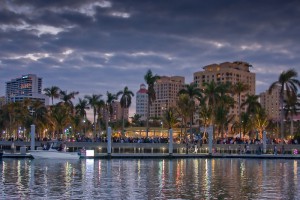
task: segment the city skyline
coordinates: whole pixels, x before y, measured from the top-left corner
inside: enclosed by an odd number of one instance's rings
[[[293,67],[299,74],[300,57],[299,36],[300,31],[297,25],[300,21],[300,2],[291,0],[285,1],[256,1],[199,1],[195,0],[183,1],[133,1],[94,1],[64,0],[62,1],[0,1],[0,85],[0,96],[5,96],[5,82],[26,74],[35,74],[43,79],[43,88],[55,85],[63,90],[74,91],[80,91],[78,97],[94,94],[102,94],[106,99],[106,91],[116,93],[126,86],[135,93],[139,90],[140,84],[145,82],[143,78],[147,70],[151,69],[154,74],[169,76],[184,76],[187,84],[193,81],[193,72],[203,71],[202,67],[215,63],[242,61],[249,62],[253,67],[249,70],[256,74],[256,94],[265,91],[271,83],[277,80],[280,73]],[[129,114],[132,115],[135,108],[135,96]]]

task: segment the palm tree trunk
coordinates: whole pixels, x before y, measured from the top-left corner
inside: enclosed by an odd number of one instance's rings
[[[241,110],[240,97],[241,94],[239,92],[238,96],[238,100],[239,108],[238,113],[239,111],[239,122],[241,126]],[[241,139],[242,137],[242,133],[241,132],[242,132],[240,128],[240,137]]]
[[[94,108],[94,120],[93,133],[93,137],[95,137],[96,133],[96,125],[95,121],[96,117],[96,111]]]
[[[193,114],[191,115],[190,124],[190,137],[193,142],[193,137],[192,128]]]
[[[283,119],[284,115],[283,102],[284,101],[283,98],[283,94],[280,94],[280,126],[281,138],[281,142],[283,145],[284,133],[284,124]]]
[[[149,129],[149,125],[150,111],[150,101],[151,101],[149,97],[149,94],[148,97],[148,105],[147,109],[148,109],[147,115],[146,126],[146,136],[148,139]]]
[[[293,121],[293,117],[291,115],[291,126],[290,135],[293,136],[294,134],[294,128]]]
[[[185,123],[183,124],[185,124],[184,128],[184,132],[186,145],[186,154],[188,154],[188,144],[187,131],[186,124],[187,126],[186,121],[185,119]]]
[[[125,108],[122,108],[122,137],[125,137],[124,126],[124,114],[125,110],[124,112]]]

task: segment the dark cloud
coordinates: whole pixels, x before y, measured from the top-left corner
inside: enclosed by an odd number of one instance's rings
[[[53,1],[31,0],[17,0],[13,1],[0,1],[0,85],[0,95],[4,95],[6,81],[24,74],[33,73],[43,77],[44,87],[56,85],[67,91],[79,91],[82,98],[85,94],[100,93],[105,96],[106,91],[116,92],[127,86],[136,93],[147,69],[152,69],[154,73],[162,75],[180,75],[185,76],[187,82],[192,81],[194,72],[202,70],[203,65],[228,61],[242,60],[253,64],[251,71],[257,73],[257,93],[266,90],[269,84],[277,79],[280,72],[289,68],[295,68],[300,74],[299,67],[300,4],[298,0],[251,0],[213,0],[209,1],[187,0],[167,0],[159,1],[145,0],[141,1],[131,0],[96,1],[92,0],[67,0]]]

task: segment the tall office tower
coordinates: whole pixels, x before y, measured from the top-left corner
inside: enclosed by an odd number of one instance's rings
[[[173,106],[176,106],[176,102],[178,99],[178,93],[184,86],[185,82],[185,78],[181,76],[170,76],[172,77],[165,76],[161,76],[157,81],[154,86],[154,89],[156,93],[156,99],[152,104],[150,107],[150,117],[156,117],[160,118],[163,117],[163,112],[167,109]]]
[[[140,115],[141,116],[141,120],[143,121],[147,119],[148,100],[148,96],[147,91],[145,84],[141,84],[140,87],[140,88],[136,93],[136,114]]]
[[[50,104],[49,103],[49,98],[45,95],[42,94],[42,78],[35,76],[37,75],[31,74],[27,74],[29,75],[24,75],[20,77],[7,82],[6,83],[6,102],[14,102],[21,101],[25,99],[39,100],[43,102],[46,105]]]
[[[275,121],[279,121],[280,119],[280,105],[279,101],[280,91],[280,86],[276,86],[269,94],[268,90],[264,92],[260,93],[260,102],[262,107],[265,108],[266,111],[269,118]]]
[[[204,88],[202,84],[206,82],[208,83],[213,80],[217,83],[224,83],[229,82],[234,85],[238,82],[242,82],[248,85],[249,89],[245,92],[241,94],[241,104],[246,98],[246,94],[255,95],[255,73],[250,72],[249,68],[252,66],[247,63],[238,61],[233,63],[229,62],[225,62],[220,64],[214,64],[208,65],[203,67],[204,71],[194,72],[194,82],[196,82],[200,88]],[[230,114],[235,114],[233,115],[238,116],[238,106],[236,103],[235,107],[230,110]],[[231,95],[237,103],[238,101],[238,95],[236,94]],[[246,108],[245,107],[241,109],[241,112],[245,112]]]

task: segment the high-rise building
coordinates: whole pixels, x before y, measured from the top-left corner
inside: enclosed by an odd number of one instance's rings
[[[267,91],[260,93],[260,100],[261,106],[265,109],[267,114],[269,118],[270,119],[274,121],[280,121],[280,111],[281,113],[280,104],[280,93],[281,87],[280,85],[276,85],[271,92],[270,94],[268,90]],[[289,119],[293,118],[294,120],[295,121],[300,119],[300,108],[297,104],[295,108],[296,113],[291,114],[293,115],[292,117],[290,113],[287,117]],[[285,90],[284,95],[284,99],[287,99],[287,94]],[[286,102],[284,100],[284,107],[286,106]],[[299,98],[298,96],[298,100],[299,102]]]
[[[148,97],[147,90],[145,84],[142,84],[141,83],[140,88],[136,93],[136,114],[137,114],[141,116],[141,120],[143,121],[147,119],[148,103]]]
[[[173,106],[176,106],[176,102],[178,99],[178,92],[182,89],[184,88],[185,80],[185,78],[181,76],[170,76],[172,77],[165,76],[161,76],[157,81],[154,86],[154,88],[156,95],[156,99],[152,104],[150,107],[150,117],[155,117],[160,118],[163,116],[163,112],[167,109]]]
[[[247,63],[243,62],[236,61],[238,62],[226,62],[219,64],[214,64],[208,65],[203,67],[204,71],[194,72],[194,83],[195,81],[202,90],[204,88],[203,83],[208,83],[212,81],[219,83],[224,83],[228,82],[234,85],[238,82],[246,83],[249,87],[249,89],[241,94],[241,104],[246,98],[246,94],[255,95],[255,73],[250,72],[249,68],[252,66]],[[230,110],[230,114],[238,116],[238,109],[239,111],[238,105],[234,105],[236,106]],[[232,94],[232,96],[237,103],[238,101],[238,94]],[[246,112],[246,108],[242,108],[242,112]]]
[[[275,86],[275,88],[269,94],[268,90],[264,92],[260,93],[260,102],[261,106],[265,109],[268,116],[271,120],[278,121],[280,120],[280,105],[279,101],[280,91],[280,86]]]
[[[6,102],[14,102],[21,101],[25,99],[39,100],[43,102],[46,105],[50,104],[49,103],[49,99],[46,95],[42,94],[42,78],[38,77],[34,74],[27,74],[7,82],[6,83]]]

